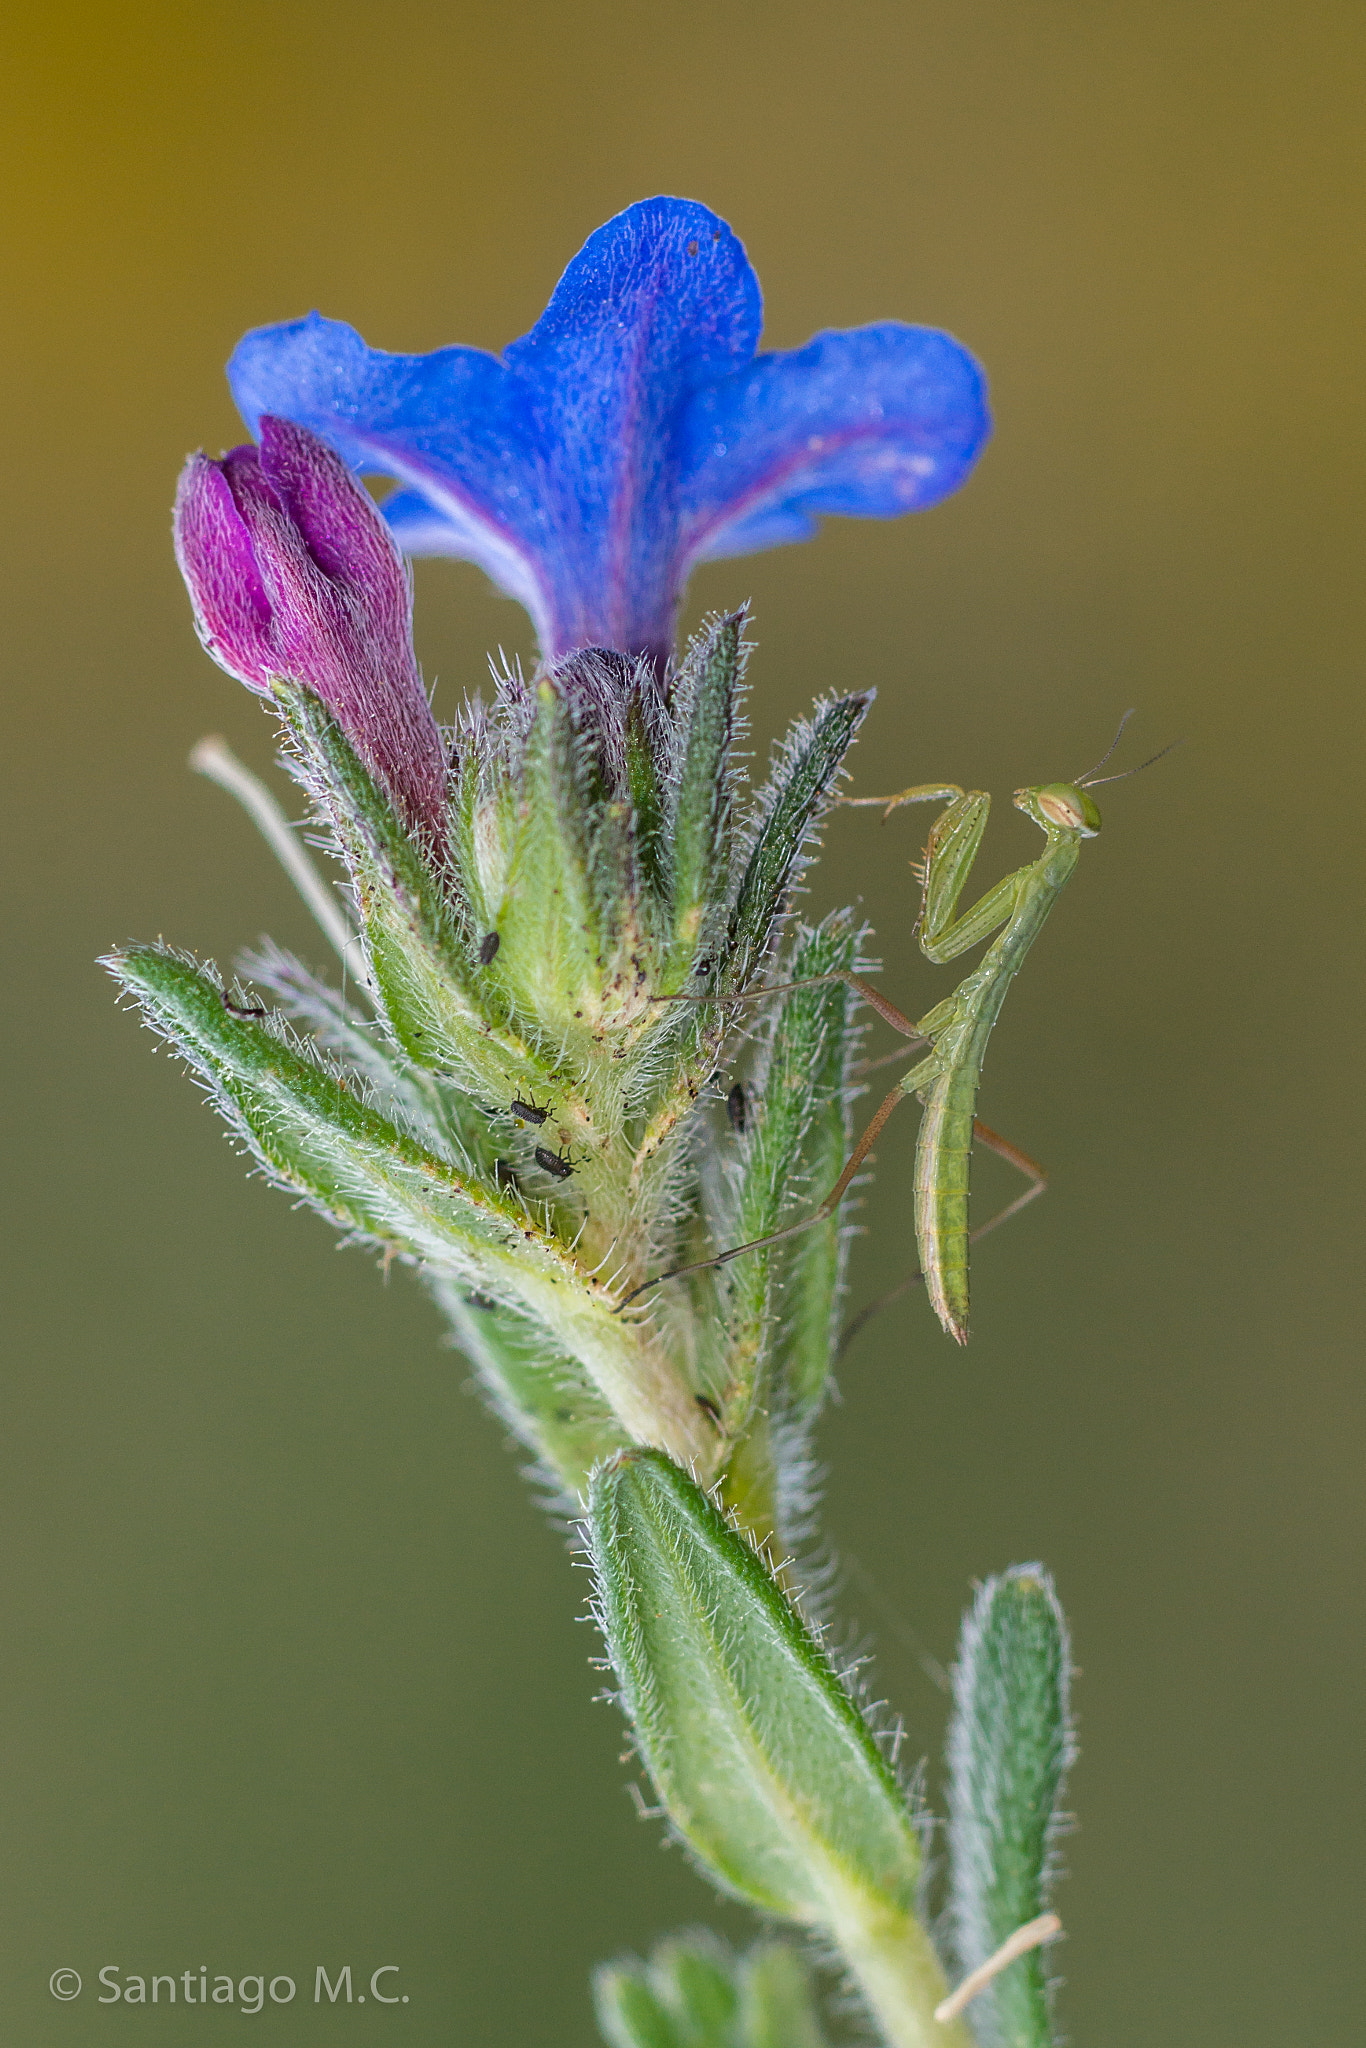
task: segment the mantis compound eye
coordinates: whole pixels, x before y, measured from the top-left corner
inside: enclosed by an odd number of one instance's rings
[[[1088,793],[1074,785],[1055,784],[1045,786],[1033,792],[1039,810],[1048,821],[1064,830],[1075,832],[1086,838],[1097,836],[1101,826],[1101,818],[1098,807]]]

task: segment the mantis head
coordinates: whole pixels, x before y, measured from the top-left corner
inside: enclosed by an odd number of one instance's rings
[[[1096,836],[1101,829],[1101,816],[1097,805],[1087,792],[1077,784],[1053,783],[1047,785],[1017,790],[1013,799],[1015,806],[1027,814],[1050,836],[1089,838]]]

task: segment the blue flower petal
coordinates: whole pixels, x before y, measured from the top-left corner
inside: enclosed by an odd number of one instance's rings
[[[383,472],[408,487],[385,508],[405,546],[474,560],[531,612],[544,650],[552,656],[586,643],[666,653],[680,588],[673,446],[678,415],[694,390],[752,360],[763,318],[758,282],[738,240],[718,216],[692,202],[660,199],[638,203],[594,233],[567,269],[537,326],[499,358],[459,346],[416,357],[371,350],[349,326],[316,315],[246,335],[228,367],[235,398],[253,430],[262,412],[286,415],[325,435],[359,468]]]
[[[760,356],[746,372],[699,393],[689,407],[678,494],[683,511],[681,539],[685,562],[737,554],[809,537],[820,513],[891,517],[935,503],[963,483],[991,431],[983,375],[971,355],[951,337],[935,330],[888,322],[849,331],[827,331],[796,351]]]
[[[408,551],[473,559],[530,611],[547,658],[589,643],[665,658],[688,569],[694,561],[805,538],[823,512],[890,516],[934,502],[964,478],[989,430],[980,371],[952,338],[898,323],[818,336],[802,350],[755,358],[762,312],[758,282],[740,243],[720,218],[696,203],[659,197],[633,206],[598,230],[569,265],[537,327],[498,357],[458,346],[415,357],[369,349],[351,327],[316,316],[246,335],[228,367],[235,398],[253,429],[262,412],[286,416],[325,436],[358,468],[391,476],[402,486],[384,510]]]
[[[763,323],[759,284],[742,246],[724,221],[699,204],[666,198],[638,203],[597,231],[570,264],[535,329],[504,352],[509,371],[525,381],[535,425],[556,488],[561,553],[556,575],[554,651],[596,643],[628,651],[667,652],[682,580],[677,543],[675,436],[680,415],[690,395],[751,362]]]
[[[506,591],[526,605],[544,642],[550,616],[543,565],[553,558],[554,535],[537,482],[538,454],[519,392],[495,355],[457,345],[425,355],[403,355],[369,348],[352,327],[313,313],[303,319],[247,333],[228,364],[228,378],[239,409],[254,433],[262,413],[292,418],[328,439],[357,469],[389,475],[407,486],[402,503],[419,493],[447,534],[442,548],[423,547],[475,561]]]

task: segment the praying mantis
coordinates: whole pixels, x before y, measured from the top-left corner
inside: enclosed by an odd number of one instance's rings
[[[770,1235],[658,1276],[661,1281],[712,1268],[799,1234],[832,1215],[895,1108],[912,1095],[923,1105],[915,1165],[915,1229],[923,1281],[940,1324],[961,1346],[968,1339],[970,1243],[1035,1200],[1048,1183],[1043,1167],[976,1118],[976,1102],[987,1046],[1011,982],[1077,865],[1082,843],[1100,833],[1101,815],[1089,788],[1139,772],[1101,777],[1096,772],[1110,758],[1131,714],[1127,712],[1110,747],[1087,775],[1071,783],[1057,782],[1016,790],[1012,802],[1044,832],[1045,846],[1038,858],[1001,880],[959,917],[956,909],[987,827],[991,798],[950,783],[916,785],[887,798],[842,798],[845,805],[882,807],[884,819],[902,805],[937,801],[947,805],[932,825],[920,872],[923,894],[916,930],[922,951],[934,964],[948,963],[997,932],[986,952],[951,995],[913,1023],[864,979],[843,970],[817,979],[849,985],[907,1040],[930,1049],[891,1089],[855,1146],[831,1192],[810,1216]],[[974,1232],[968,1222],[970,1155],[974,1137],[1025,1175],[1030,1186]],[[812,983],[787,983],[758,992],[758,996],[711,1000],[758,1000]]]

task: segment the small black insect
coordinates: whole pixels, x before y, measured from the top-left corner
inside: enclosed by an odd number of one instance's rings
[[[550,1113],[550,1109],[526,1102],[515,1097],[510,1106],[510,1114],[539,1127],[545,1123]]]
[[[247,1006],[238,1004],[230,998],[226,988],[222,988],[220,992],[221,1000],[226,1011],[235,1018],[244,1020],[265,1018],[268,1013],[264,1006]]]
[[[500,935],[496,930],[486,935],[481,942],[478,953],[479,963],[483,966],[488,966],[493,960],[499,950],[500,942]]]
[[[745,1132],[747,1117],[747,1098],[743,1084],[737,1081],[729,1091],[726,1099],[727,1113],[731,1127],[740,1136]]]
[[[542,1146],[536,1146],[534,1153],[535,1161],[544,1171],[559,1179],[568,1179],[575,1170],[568,1157]]]
[[[716,1403],[704,1394],[699,1393],[694,1396],[696,1405],[720,1428],[722,1419],[720,1410]]]
[[[465,1297],[467,1305],[478,1310],[487,1312],[496,1309],[498,1305],[495,1299],[485,1294],[478,1292],[472,1292]]]

